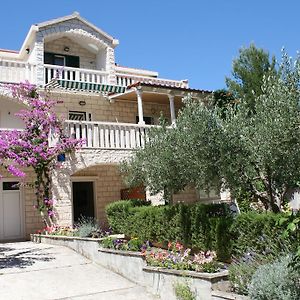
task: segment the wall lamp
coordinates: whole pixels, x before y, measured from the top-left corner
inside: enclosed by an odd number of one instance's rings
[[[64,49],[65,52],[69,52],[70,48],[67,46],[65,46]]]
[[[86,101],[82,100],[80,101],[79,102],[80,107],[81,106],[85,106],[86,105]]]

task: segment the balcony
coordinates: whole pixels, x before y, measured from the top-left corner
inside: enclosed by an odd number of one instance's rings
[[[68,136],[79,139],[84,139],[85,141],[83,148],[114,149],[121,149],[130,150],[139,148],[144,147],[145,143],[147,140],[147,134],[149,129],[154,126],[148,125],[144,125],[125,123],[96,122],[77,121],[66,120],[65,123],[65,129]]]
[[[74,68],[62,66],[44,64],[44,80],[45,84],[49,83],[53,79],[59,79],[80,82],[84,83],[101,84],[106,84],[107,82],[109,73],[105,71],[78,68]]]
[[[189,86],[186,80],[173,80],[160,78],[152,76],[147,76],[131,73],[116,72],[116,81],[112,84],[109,80],[109,72],[100,70],[86,69],[44,64],[43,66],[44,74],[44,84],[48,84],[53,79],[60,79],[72,82],[96,84],[109,84],[125,87],[129,86],[138,82],[165,86],[169,87],[186,88]],[[16,83],[27,80],[32,83],[36,84],[37,72],[37,66],[26,62],[4,59],[0,59],[0,82],[12,83]]]
[[[12,83],[16,83],[27,80],[31,82],[35,82],[36,69],[35,65],[24,62],[19,61],[9,60],[0,59],[0,82]]]
[[[188,88],[188,82],[185,80],[174,80],[166,79],[155,77],[136,75],[134,74],[116,73],[116,75],[117,85],[122,86],[129,86],[138,82],[165,86],[176,88]]]

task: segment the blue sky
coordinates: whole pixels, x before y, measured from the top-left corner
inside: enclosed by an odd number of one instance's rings
[[[280,58],[280,49],[284,46],[291,56],[295,56],[297,51],[300,47],[299,21],[300,1],[258,0],[245,1],[239,0],[138,0],[106,0],[54,0],[48,1],[28,0],[26,1],[6,1],[1,3],[0,32],[0,48],[19,50],[31,24],[70,14],[74,11],[78,11],[83,17],[113,36],[119,39],[120,43],[116,50],[116,62],[122,65],[159,71],[160,77],[176,79],[189,79],[190,87],[211,90],[225,87],[224,77],[230,75],[232,59],[237,56],[239,47],[247,46],[252,42]]]

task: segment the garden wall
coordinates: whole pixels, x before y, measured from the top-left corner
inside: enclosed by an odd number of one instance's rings
[[[153,294],[159,296],[163,300],[176,300],[173,286],[180,282],[189,285],[191,289],[197,293],[197,300],[212,300],[219,299],[211,297],[213,289],[224,289],[228,283],[227,279],[228,275],[227,271],[212,273],[201,273],[190,271],[171,270],[147,266],[143,256],[137,252],[124,251],[108,249],[99,247],[100,239],[43,235],[31,235],[32,242],[51,244],[68,247],[97,263],[111,270],[144,287]]]

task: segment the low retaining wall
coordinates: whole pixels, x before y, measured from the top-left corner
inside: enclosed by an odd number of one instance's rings
[[[53,245],[64,246],[68,247],[72,249],[91,260],[96,262],[98,256],[99,242],[104,238],[84,238],[68,236],[64,236],[46,235],[31,234],[31,241],[38,243],[53,244]],[[111,237],[120,238],[124,238],[124,235],[114,235]]]
[[[213,291],[212,294],[212,300],[249,300],[249,298],[245,296],[235,294],[231,293],[224,292],[218,291]]]
[[[144,267],[145,280],[148,284],[148,291],[158,295],[165,300],[169,299],[172,300],[176,300],[177,299],[175,295],[174,288],[176,284],[181,283],[189,286],[191,291],[195,293],[197,300],[212,300],[212,291],[215,285],[226,284],[228,275],[228,271],[223,271],[215,273],[201,273],[192,271],[174,270],[160,268],[148,266]]]
[[[100,247],[99,243],[102,239],[83,238],[75,237],[56,236],[46,235],[35,235],[31,235],[31,240],[35,242],[65,246],[70,248],[97,263],[107,268],[144,287],[153,294],[159,296],[163,300],[176,300],[174,286],[178,283],[183,283],[188,285],[197,295],[196,300],[209,300],[234,299],[239,300],[245,298],[222,298],[221,294],[217,292],[213,292],[214,289],[221,290],[226,289],[228,275],[228,271],[223,271],[215,273],[202,273],[191,271],[172,270],[147,266],[144,257],[140,253],[134,252],[109,249]],[[123,236],[118,235],[117,238],[122,238]]]

